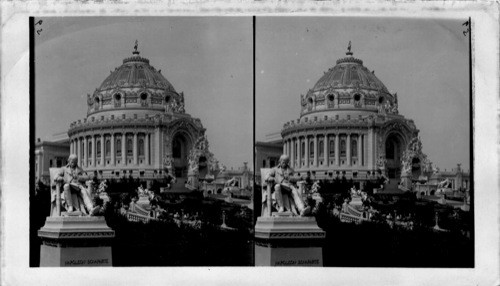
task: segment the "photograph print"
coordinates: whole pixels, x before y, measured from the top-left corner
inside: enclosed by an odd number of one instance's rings
[[[354,17],[257,17],[255,25],[256,34],[255,163],[255,198],[263,203],[254,210],[259,217],[255,227],[255,264],[265,266],[391,267],[423,267],[474,268],[474,225],[473,196],[471,91],[469,47],[470,41],[469,19]]]
[[[31,63],[34,67],[30,74],[32,89],[31,131],[36,139],[31,144],[30,239],[30,267],[107,266],[253,266],[253,147],[252,22],[250,17],[37,17],[30,19],[32,48]]]

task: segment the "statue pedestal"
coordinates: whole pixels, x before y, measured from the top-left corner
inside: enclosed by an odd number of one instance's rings
[[[104,217],[76,217],[72,216],[62,217],[47,217],[45,224],[38,232],[38,236],[42,239],[40,262],[40,267],[60,267],[83,266],[112,266],[111,243],[111,239],[115,236],[114,231],[107,226]]]
[[[255,266],[323,266],[322,253],[322,246],[325,236],[325,232],[317,226],[315,217],[302,217],[278,216],[276,217],[258,217],[255,229]]]

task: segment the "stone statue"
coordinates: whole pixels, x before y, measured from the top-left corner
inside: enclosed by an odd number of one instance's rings
[[[164,167],[169,170],[171,170],[173,166],[173,159],[171,155],[165,154],[163,159]]]
[[[267,183],[271,184],[274,195],[276,200],[278,212],[281,213],[288,210],[295,214],[299,214],[303,217],[305,210],[305,206],[304,202],[300,196],[298,189],[294,184],[296,180],[293,176],[293,170],[289,166],[289,157],[286,155],[282,155],[278,165],[270,171],[266,179]],[[263,195],[263,202],[266,198]],[[290,202],[287,205],[286,201]]]
[[[185,105],[183,93],[181,91],[180,96],[178,108],[178,112],[181,113],[185,113]]]
[[[378,107],[378,113],[384,115],[385,113],[385,108],[384,104],[379,104]]]
[[[377,160],[377,166],[380,168],[385,168],[387,161],[385,157],[386,156],[381,154]]]
[[[403,161],[402,164],[401,174],[404,175],[410,175],[412,171],[412,166],[411,161]]]
[[[432,165],[432,170],[433,174],[437,174],[441,172],[440,171],[439,167],[435,166],[437,165]]]
[[[397,93],[394,94],[394,99],[393,108],[392,110],[394,114],[398,114],[399,113],[398,108],[398,100]]]
[[[83,184],[88,178],[83,171],[78,165],[78,160],[76,154],[71,154],[68,159],[68,163],[65,167],[61,168],[59,173],[55,179],[55,181],[63,184],[63,205],[69,213],[79,210],[84,214],[93,214],[94,206],[91,197],[91,190],[90,186],[86,188]]]
[[[438,189],[445,188],[450,188],[451,186],[451,182],[447,177],[446,179],[440,182],[437,186]]]
[[[226,167],[224,164],[221,164],[220,171],[220,173],[225,172],[227,168]]]

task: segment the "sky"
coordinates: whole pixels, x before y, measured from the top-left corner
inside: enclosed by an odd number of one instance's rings
[[[54,134],[68,131],[70,123],[86,117],[86,95],[94,92],[114,69],[122,64],[123,59],[132,56],[134,41],[138,39],[140,55],[149,59],[151,64],[165,76],[179,93],[184,92],[186,113],[200,119],[206,131],[211,151],[220,162],[229,168],[242,166],[244,162],[253,162],[253,119],[252,114],[253,90],[252,17],[143,17],[130,18],[121,17],[60,17],[56,18],[35,18],[35,22],[42,19],[41,32],[35,39],[35,137],[50,141]]]
[[[115,68],[122,64],[123,59],[132,55],[134,40],[138,40],[140,53],[170,81],[178,92],[185,92],[186,112],[202,120],[213,154],[223,165],[236,168],[244,162],[252,162],[253,118],[252,21],[251,17],[60,17],[56,18],[43,18],[42,32],[35,40],[36,65],[35,128],[36,137],[46,141],[55,133],[67,132],[70,123],[86,117],[86,94],[94,91]],[[305,94],[338,59],[344,57],[348,42],[352,42],[354,56],[363,60],[368,69],[375,70],[375,74],[392,93],[398,92],[400,114],[415,121],[423,144],[423,150],[433,162],[443,170],[453,168],[459,162],[466,171],[469,167],[469,116],[468,37],[462,36],[464,18],[456,20],[349,17],[256,17],[256,46],[255,135],[257,141],[265,141],[267,134],[280,132],[284,123],[298,118],[300,94]]]
[[[345,57],[348,43],[351,40],[354,57],[361,59],[365,67],[375,71],[375,75],[382,81],[391,93],[398,92],[399,113],[415,121],[423,146],[423,152],[442,170],[450,170],[460,163],[465,170],[469,170],[469,137],[469,59],[468,38],[463,35],[464,28],[461,24],[468,19],[424,19],[340,17],[256,17],[256,141],[266,141],[266,134],[280,132],[285,122],[299,118],[300,114],[300,94],[306,94],[327,70],[335,65],[337,59]]]

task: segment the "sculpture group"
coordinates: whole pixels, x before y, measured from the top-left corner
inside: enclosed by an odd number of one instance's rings
[[[59,168],[50,168],[51,192],[51,216],[72,215],[94,215],[96,209],[92,198],[93,192],[93,184],[81,167],[78,166],[78,159],[75,154],[71,154],[68,159],[68,163],[65,167]]]
[[[301,189],[298,184],[298,179],[294,177],[294,171],[289,165],[289,157],[286,155],[282,155],[277,166],[271,169],[261,169],[262,177],[264,181],[263,186],[267,186],[263,188],[262,199],[262,216],[268,217],[272,215],[272,208],[276,209],[278,214],[281,213],[289,212],[294,215],[298,215],[303,216],[307,215],[309,209],[306,205],[302,197]]]

